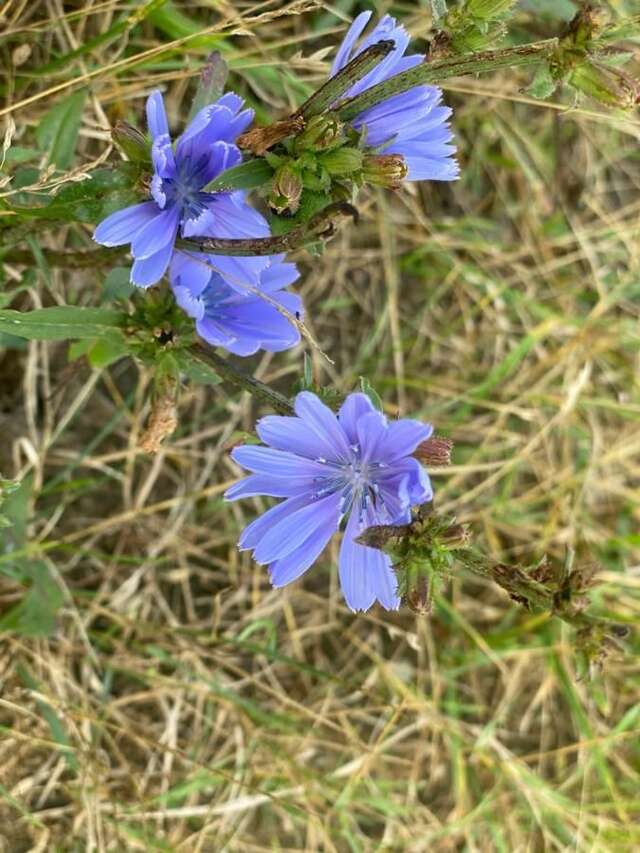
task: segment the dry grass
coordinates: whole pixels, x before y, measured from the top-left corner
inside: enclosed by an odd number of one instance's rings
[[[337,588],[334,553],[285,592],[270,589],[265,571],[236,551],[237,532],[264,504],[223,505],[220,494],[238,474],[225,452],[236,430],[251,430],[257,412],[250,399],[216,388],[188,388],[181,402],[179,431],[159,454],[148,457],[137,446],[148,410],[148,377],[128,360],[98,374],[80,363],[68,368],[65,345],[31,344],[26,350],[0,349],[0,472],[29,479],[28,531],[65,597],[50,639],[3,634],[0,669],[0,849],[7,851],[155,850],[180,851],[630,851],[640,848],[639,639],[593,683],[576,680],[571,633],[555,621],[520,610],[494,588],[457,575],[428,620],[376,610],[356,617],[347,611]],[[525,78],[506,76],[450,85],[464,176],[455,187],[428,185],[361,200],[362,225],[344,230],[319,262],[300,257],[310,329],[335,362],[333,367],[314,356],[317,379],[348,391],[364,373],[394,410],[429,419],[457,442],[452,467],[435,475],[439,505],[471,523],[479,541],[502,559],[532,561],[545,551],[559,558],[568,544],[603,564],[603,583],[593,596],[594,610],[632,625],[640,616],[639,501],[640,470],[639,315],[640,121],[597,113],[588,103],[572,111],[532,103],[519,93]],[[110,39],[89,43],[137,5],[8,0],[3,9],[4,111],[16,120],[18,145],[27,145],[41,116],[61,94],[91,82],[77,165],[91,163],[103,152],[109,123],[121,115],[140,116],[143,95],[156,85],[165,86],[175,124],[209,41],[187,41],[175,14],[134,22]],[[295,103],[324,69],[323,55],[286,62],[298,49],[308,55],[330,43],[340,20],[311,0],[303,4],[182,4],[180,11],[208,33],[222,33],[235,87],[276,113]],[[71,300],[96,303],[101,274],[55,270],[37,261],[31,270],[7,266],[7,280],[23,280],[20,308]],[[287,392],[301,371],[301,352],[255,359],[256,374]],[[56,248],[86,240],[87,227],[39,233],[38,243]],[[20,590],[3,578],[1,609],[14,605]],[[43,76],[37,70],[64,53],[72,55]],[[9,61],[24,44],[31,54],[18,68]],[[414,6],[405,4],[409,22],[419,29]]]

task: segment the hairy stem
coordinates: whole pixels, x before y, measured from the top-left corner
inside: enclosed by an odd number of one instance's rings
[[[180,248],[211,254],[235,256],[262,256],[278,254],[291,251],[311,243],[330,238],[335,232],[335,224],[340,218],[349,217],[356,221],[358,217],[356,209],[350,204],[343,202],[337,202],[329,205],[310,218],[308,222],[294,228],[282,235],[250,239],[193,238],[177,240],[176,245]]]
[[[336,114],[341,121],[350,121],[362,112],[384,101],[393,96],[407,91],[419,85],[437,83],[454,76],[494,71],[500,68],[536,64],[544,61],[550,57],[558,45],[558,40],[554,38],[521,46],[511,47],[452,57],[433,62],[426,61],[421,64],[388,79],[345,101],[334,109]]]
[[[392,40],[383,40],[372,45],[357,56],[332,77],[303,104],[293,115],[307,119],[320,114],[327,109],[350,88],[365,76],[393,51],[396,43]]]
[[[192,356],[211,367],[226,381],[248,392],[258,400],[268,405],[274,410],[281,414],[288,415],[294,415],[293,405],[290,400],[264,383],[234,365],[219,355],[212,349],[201,344],[195,344],[191,349]]]

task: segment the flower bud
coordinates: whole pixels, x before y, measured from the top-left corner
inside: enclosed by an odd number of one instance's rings
[[[432,436],[418,446],[412,455],[422,463],[427,466],[445,466],[451,464],[451,454],[454,443],[450,439],[437,436]]]
[[[271,193],[269,197],[269,203],[272,208],[279,213],[287,211],[294,214],[298,209],[303,189],[303,183],[301,178],[290,163],[286,163],[278,169],[273,180]]]
[[[373,184],[393,189],[399,188],[406,177],[408,173],[408,168],[405,160],[403,156],[398,154],[382,154],[380,155],[371,155],[364,158],[363,169],[363,175],[366,181]]]
[[[330,118],[325,115],[318,115],[309,120],[304,130],[295,138],[294,149],[297,154],[307,150],[321,150],[340,145],[345,140],[344,133],[344,125],[336,119]]]
[[[568,78],[569,84],[580,91],[608,106],[617,107],[627,109],[631,108],[640,101],[640,84],[627,74],[619,69],[607,67],[596,63],[582,63],[573,70]]]
[[[127,157],[130,161],[140,164],[150,164],[150,143],[143,133],[133,126],[125,121],[118,121],[111,131],[111,136],[113,141]]]
[[[328,171],[331,176],[340,178],[352,176],[354,172],[362,170],[364,156],[361,151],[354,148],[343,147],[323,154],[318,158],[320,164]]]
[[[438,544],[449,549],[455,550],[466,547],[470,540],[470,535],[468,530],[463,524],[453,524],[443,530],[438,535]]]

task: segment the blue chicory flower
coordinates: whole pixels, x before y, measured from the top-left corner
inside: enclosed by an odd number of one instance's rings
[[[408,168],[407,181],[429,180],[451,181],[459,177],[459,166],[453,157],[456,149],[451,143],[453,137],[448,121],[453,110],[441,105],[442,91],[437,87],[421,85],[389,98],[383,102],[362,112],[351,122],[355,128],[366,130],[365,145],[378,149],[380,153],[402,155]],[[382,17],[373,30],[355,47],[372,14],[367,10],[355,18],[345,37],[332,66],[333,76],[363,50],[381,40],[394,40],[396,47],[380,63],[346,92],[344,97],[352,97],[383,81],[426,61],[423,54],[404,56],[410,40],[407,31],[389,15]]]
[[[177,302],[186,313],[195,319],[197,333],[206,341],[215,346],[220,346],[239,356],[249,356],[261,349],[277,352],[291,348],[301,341],[299,331],[277,308],[278,304],[297,319],[301,319],[303,311],[302,300],[297,294],[283,291],[299,277],[296,264],[284,262],[284,255],[269,256],[269,265],[262,270],[258,287],[253,291],[233,289],[212,266],[216,261],[216,257],[182,252],[176,252],[170,268],[170,282]]]
[[[154,170],[151,186],[152,199],[115,212],[100,223],[94,234],[96,242],[109,246],[130,244],[134,261],[131,273],[131,282],[143,288],[156,283],[164,274],[172,258],[178,231],[183,237],[206,236],[225,238],[261,237],[270,235],[267,221],[245,202],[241,192],[207,192],[202,189],[224,171],[240,163],[243,155],[234,143],[237,137],[252,121],[254,111],[242,108],[243,100],[235,93],[227,93],[214,103],[200,110],[173,147],[170,136],[162,94],[155,90],[149,97],[147,103],[147,121],[152,140],[151,154]],[[221,275],[257,285],[260,273],[269,263],[266,258],[232,258],[216,256],[216,267]]]
[[[266,446],[247,445],[234,448],[231,458],[253,473],[230,488],[224,496],[228,500],[260,495],[286,498],[248,525],[241,534],[239,548],[252,550],[256,562],[269,565],[273,585],[280,588],[301,576],[316,561],[344,518],[346,524],[339,554],[339,577],[345,600],[352,611],[367,610],[377,600],[387,609],[398,609],[397,581],[389,558],[384,552],[358,544],[355,540],[366,527],[381,524],[401,524],[410,521],[412,507],[433,499],[429,475],[412,454],[432,433],[431,425],[407,419],[389,422],[364,393],[350,393],[336,415],[312,392],[300,392],[295,399],[295,416],[266,416],[257,422],[256,432]]]

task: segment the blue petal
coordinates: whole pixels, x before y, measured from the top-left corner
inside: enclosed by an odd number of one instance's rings
[[[146,107],[148,128],[151,135],[154,140],[158,137],[169,134],[169,130],[167,118],[162,95],[157,89],[148,98]]]
[[[158,253],[143,259],[135,259],[131,272],[131,282],[137,286],[144,288],[150,287],[159,281],[165,273],[171,259],[173,251],[173,246],[169,243]]]
[[[360,417],[357,423],[356,428],[361,455],[364,461],[385,461],[381,459],[381,449],[385,443],[387,431],[387,419],[380,411],[376,410]]]
[[[290,498],[277,505],[272,507],[248,525],[242,532],[239,539],[239,548],[242,550],[253,549],[265,533],[276,523],[283,518],[309,503],[308,496],[302,496],[300,497]],[[228,498],[228,491],[224,496],[224,500],[232,500],[235,498]]]
[[[323,456],[330,460],[347,459],[351,457],[352,453],[344,431],[335,415],[316,395],[309,392],[301,392],[296,397],[294,405],[295,413],[316,436],[318,443],[319,455]]]
[[[172,283],[171,286],[177,303],[187,315],[199,321],[204,315],[205,311],[205,305],[204,301],[201,297],[194,295],[193,291],[185,286],[177,285]]]
[[[262,271],[260,279],[260,288],[263,292],[271,294],[288,286],[296,281],[299,277],[299,272],[296,265],[292,263],[275,262],[271,257],[271,265]]]
[[[354,444],[358,442],[357,426],[358,420],[366,414],[376,411],[376,410],[369,397],[363,393],[358,392],[356,393],[351,393],[346,399],[339,410],[338,415],[340,423],[348,438],[350,444]]]
[[[137,233],[158,215],[159,209],[154,202],[150,201],[128,207],[115,212],[109,216],[98,225],[92,238],[97,242],[106,246],[117,246],[130,243]]]
[[[400,602],[397,592],[397,580],[393,571],[389,557],[382,551],[357,544],[354,540],[363,529],[378,521],[370,512],[362,525],[358,522],[356,514],[352,512],[344,534],[339,556],[339,574],[342,591],[348,606],[352,611],[367,611],[377,599],[388,610],[398,609]]]
[[[285,477],[275,477],[271,475],[251,474],[228,489],[225,495],[227,500],[236,500],[242,498],[258,496],[262,495],[272,497],[292,497],[304,495],[309,490],[306,485]]]
[[[269,568],[273,587],[280,588],[300,577],[318,558],[335,532],[337,526],[333,517],[327,516],[326,520],[312,532],[311,536],[287,556],[276,561]]]
[[[403,419],[390,422],[384,443],[382,460],[389,463],[412,454],[421,442],[428,440],[433,431],[433,425],[410,419]]]
[[[268,415],[257,421],[256,432],[262,441],[276,449],[288,451],[311,460],[316,460],[321,455],[315,435],[300,418],[288,416]]]
[[[331,72],[331,76],[333,76],[350,61],[352,49],[360,36],[366,27],[372,15],[372,11],[366,11],[359,14],[353,21],[340,47],[332,65]]]
[[[131,242],[132,253],[136,259],[148,258],[164,250],[169,246],[173,248],[177,232],[180,212],[178,205],[174,204],[164,210],[157,211],[156,216],[135,234]]]
[[[232,450],[231,456],[236,463],[253,472],[269,475],[312,479],[319,476],[326,476],[327,472],[325,467],[321,464],[285,451],[257,445],[243,445]]]
[[[170,269],[170,278],[172,286],[179,286],[188,288],[194,296],[200,296],[211,280],[212,276],[215,274],[208,261],[208,256],[204,255],[176,250],[173,256]]]
[[[339,504],[341,499],[339,493],[332,493],[326,497],[312,502],[287,516],[272,526],[268,532],[264,535],[254,550],[253,557],[256,562],[264,564],[273,562],[289,555],[305,542],[317,529],[333,523],[335,531],[339,527]]]
[[[155,138],[152,145],[151,154],[155,174],[162,179],[176,178],[176,164],[173,150],[170,138],[167,134]],[[156,193],[159,188],[156,184]]]

